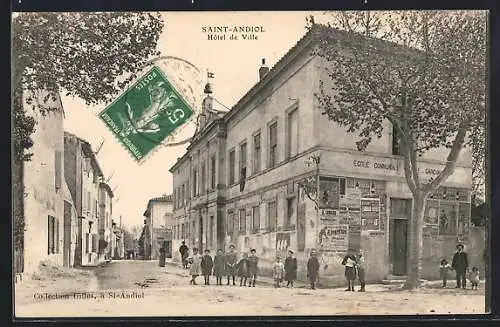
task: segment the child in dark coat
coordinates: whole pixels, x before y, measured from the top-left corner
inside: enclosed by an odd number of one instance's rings
[[[292,255],[294,254],[293,250],[289,250],[287,258],[286,257],[284,265],[285,275],[285,279],[287,282],[287,287],[291,286],[292,289],[294,281],[297,277],[297,259]]]
[[[258,272],[258,258],[256,255],[256,251],[255,249],[251,249],[251,253],[248,259],[249,261],[249,270],[250,276],[249,287],[255,287],[256,283],[256,279]]]
[[[235,251],[235,247],[232,243],[229,247],[229,251],[225,256],[225,269],[227,276],[227,285],[230,285],[230,279],[232,276],[232,282],[234,287],[235,283],[235,276],[237,272],[237,255]]]
[[[201,266],[202,273],[204,277],[205,281],[205,285],[210,285],[210,276],[212,272],[213,264],[214,266],[213,261],[211,256],[210,255],[210,250],[206,249],[205,251],[205,255],[202,257]]]
[[[224,255],[222,249],[218,249],[216,254],[214,258],[214,268],[213,272],[216,277],[217,285],[222,285],[222,277],[225,273],[225,260]]]
[[[246,286],[247,279],[249,276],[249,265],[248,254],[244,253],[242,259],[238,262],[237,267],[238,271],[238,275],[240,278],[240,286]]]
[[[311,251],[310,257],[307,264],[307,276],[309,279],[311,285],[311,289],[315,290],[315,284],[318,278],[319,274],[319,266],[320,266],[315,250]]]
[[[347,287],[346,291],[354,291],[354,282],[356,278],[356,266],[357,262],[356,258],[353,253],[353,250],[350,249],[347,254],[343,259],[342,263],[345,267],[345,276],[347,280],[348,284],[348,289]]]

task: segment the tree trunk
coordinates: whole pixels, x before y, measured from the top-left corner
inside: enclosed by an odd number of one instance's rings
[[[425,202],[427,194],[420,190],[416,190],[413,195],[413,200],[412,215],[410,220],[408,245],[407,279],[404,286],[405,289],[414,289],[419,287],[422,269],[422,258],[423,236],[423,219],[425,207]]]

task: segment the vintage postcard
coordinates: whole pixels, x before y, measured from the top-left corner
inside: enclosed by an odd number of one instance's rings
[[[434,11],[228,12],[21,12],[12,15],[13,173],[13,298],[15,318],[80,317],[129,317],[363,315],[414,315],[483,314],[489,311],[488,197],[485,193],[485,160],[488,11]]]

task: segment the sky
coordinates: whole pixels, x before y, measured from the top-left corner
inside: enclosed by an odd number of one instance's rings
[[[159,41],[158,48],[163,56],[175,56],[186,60],[195,65],[204,75],[200,78],[206,81],[206,70],[214,73],[214,77],[211,81],[215,98],[230,109],[259,79],[258,72],[262,58],[266,58],[266,64],[271,67],[306,33],[305,18],[310,12],[170,12],[162,14],[165,24]],[[106,106],[88,107],[81,99],[62,97],[65,114],[64,126],[65,130],[87,140],[96,151],[103,140],[104,142],[96,157],[106,178],[111,177],[109,183],[115,194],[113,219],[117,222],[121,220],[123,225],[129,227],[142,224],[144,211],[150,198],[172,193],[172,175],[168,170],[185,152],[187,145],[172,147],[160,147],[141,163],[137,163],[97,116]],[[216,26],[251,26],[262,27],[264,32],[256,33],[258,40],[243,40],[240,35],[238,40],[209,40],[207,34],[203,29]],[[192,124],[183,129],[178,137],[190,136],[194,131]],[[205,82],[193,85],[201,94]],[[200,97],[196,109],[202,104]]]

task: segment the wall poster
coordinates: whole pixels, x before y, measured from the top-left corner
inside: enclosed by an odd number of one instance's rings
[[[345,253],[348,249],[348,239],[349,225],[333,225],[331,226],[324,226],[319,233],[319,237],[320,251],[325,252],[336,252]]]
[[[361,222],[362,230],[380,230],[380,198],[362,198],[361,201]]]

